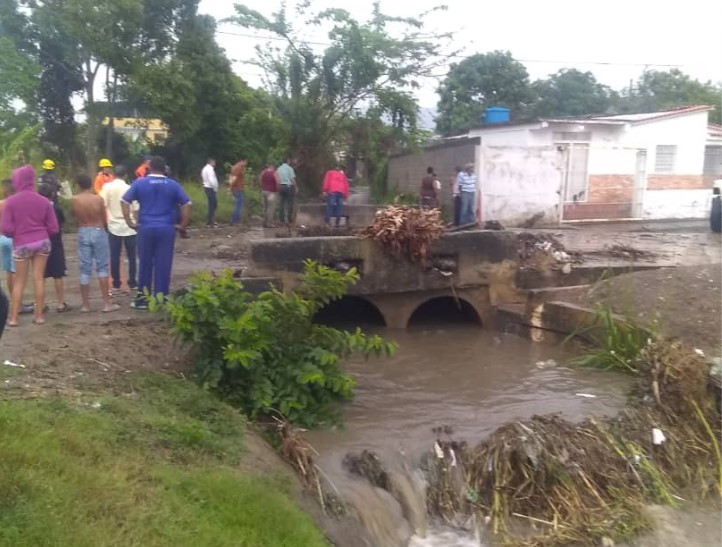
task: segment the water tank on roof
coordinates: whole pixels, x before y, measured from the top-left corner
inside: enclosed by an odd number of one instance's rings
[[[506,108],[500,107],[488,107],[485,111],[482,117],[482,123],[487,124],[495,124],[506,123],[510,121],[510,110]]]

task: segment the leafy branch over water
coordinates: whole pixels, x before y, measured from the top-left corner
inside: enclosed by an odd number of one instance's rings
[[[343,359],[353,355],[380,356],[392,354],[396,346],[377,336],[366,336],[360,329],[350,332],[315,324],[314,315],[327,304],[342,297],[350,284],[358,282],[359,276],[355,268],[344,274],[307,260],[299,287],[295,292],[285,293],[273,288],[254,298],[233,276],[229,269],[218,276],[206,273],[194,276],[186,292],[157,305],[167,313],[175,333],[181,340],[195,348],[195,375],[200,384],[217,392],[252,418],[279,412],[292,423],[309,427],[336,418],[334,404],[353,398],[354,379],[342,372],[340,365]]]

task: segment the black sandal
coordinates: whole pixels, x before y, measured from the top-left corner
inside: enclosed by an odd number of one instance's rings
[[[66,303],[63,303],[62,305],[57,308],[57,313],[62,313],[70,311],[73,308]]]

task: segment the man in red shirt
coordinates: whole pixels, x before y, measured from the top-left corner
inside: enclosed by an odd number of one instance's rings
[[[247,160],[243,159],[233,165],[230,172],[229,185],[229,192],[233,195],[235,204],[231,219],[231,225],[234,226],[240,224],[241,213],[244,202],[245,178],[245,169],[247,164]]]
[[[280,184],[277,172],[274,168],[273,163],[269,162],[266,167],[259,176],[263,199],[264,221],[264,227],[270,227],[274,218],[276,198]]]
[[[326,198],[326,206],[325,223],[329,227],[331,218],[335,216],[335,227],[339,226],[341,217],[343,213],[343,201],[348,198],[349,192],[349,182],[344,172],[337,167],[328,171],[324,177],[323,190],[323,194]]]

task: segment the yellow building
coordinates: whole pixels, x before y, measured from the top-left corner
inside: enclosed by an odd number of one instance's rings
[[[115,117],[113,121],[114,125],[114,131],[125,136],[132,141],[136,141],[140,139],[144,139],[152,143],[161,144],[168,138],[168,128],[160,119],[156,118],[126,117]],[[105,117],[102,122],[104,126],[109,125],[109,118]]]

